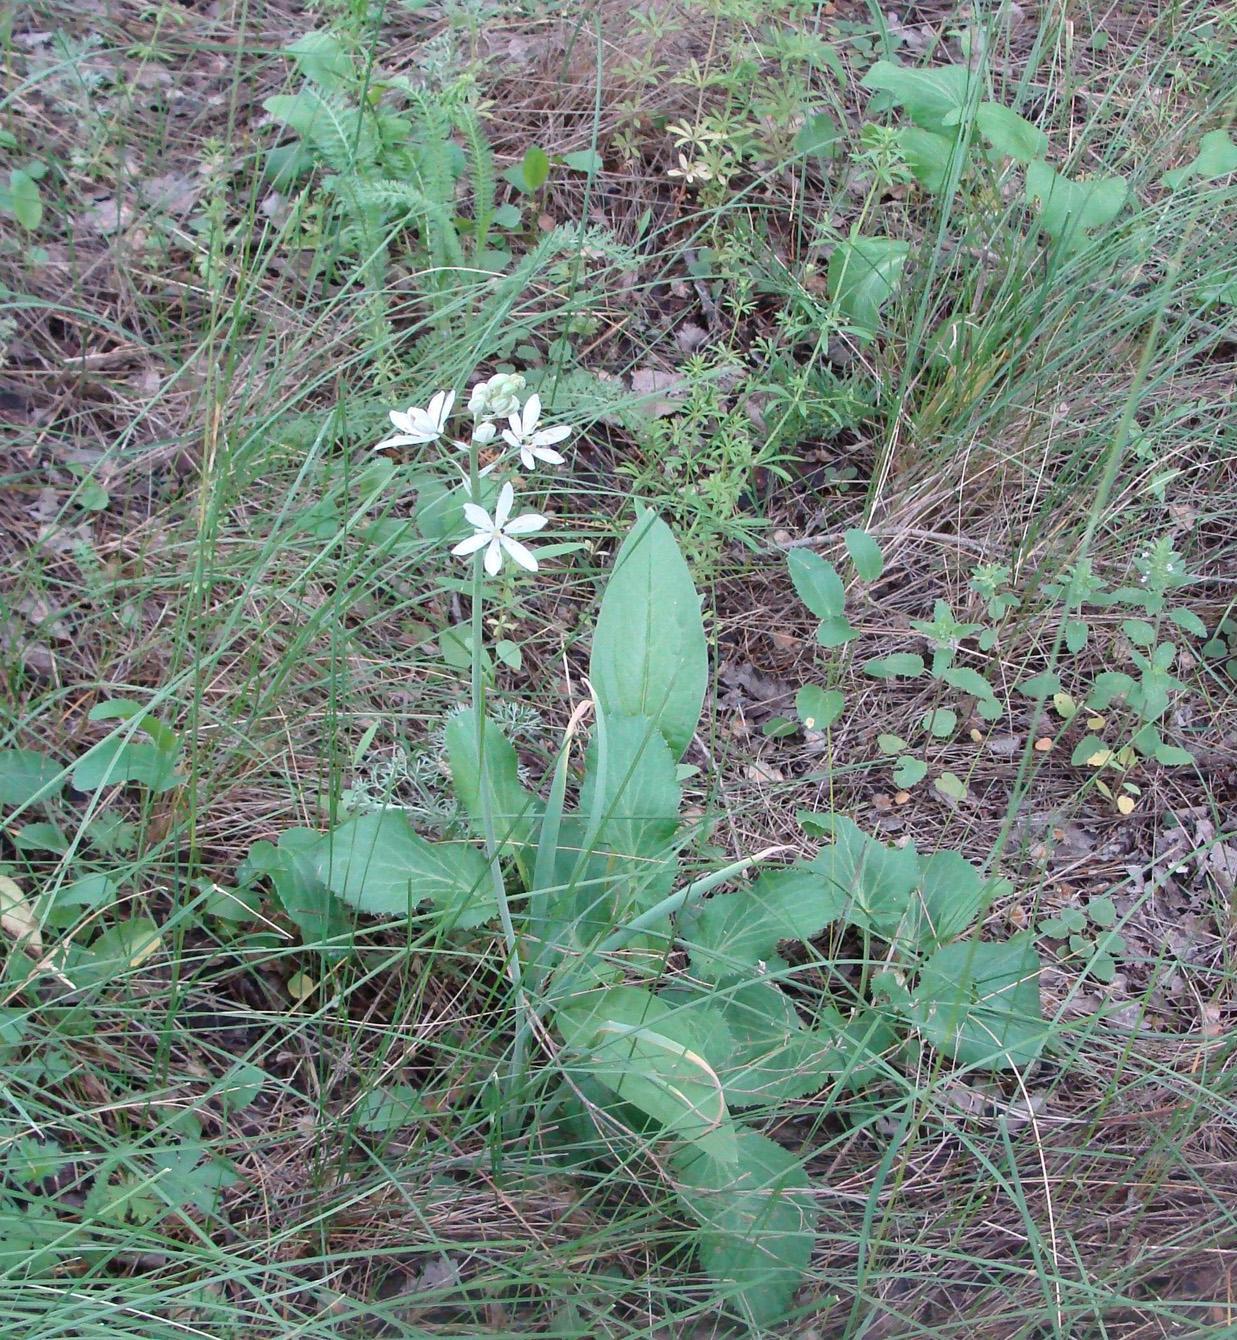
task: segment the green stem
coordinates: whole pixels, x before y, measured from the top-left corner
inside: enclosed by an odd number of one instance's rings
[[[471,698],[477,737],[478,781],[484,842],[499,919],[507,953],[507,970],[514,990],[517,1040],[527,1036],[526,1016],[527,1004],[523,988],[519,945],[505,884],[486,774],[485,741],[485,689],[482,658],[484,575],[483,550],[474,556],[471,583],[471,637],[470,658]],[[471,499],[480,499],[479,450],[474,444],[469,451],[469,486]],[[523,1072],[523,1051],[518,1045],[512,1056],[511,1084],[514,1089]]]

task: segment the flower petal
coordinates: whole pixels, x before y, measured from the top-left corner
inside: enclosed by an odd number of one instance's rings
[[[540,530],[548,524],[548,518],[544,515],[533,513],[526,513],[511,520],[504,528],[506,535],[522,535],[531,534]]]
[[[549,445],[563,440],[569,436],[572,431],[570,425],[559,425],[554,427],[541,430],[534,435],[533,440],[536,445]]]
[[[469,524],[479,531],[489,533],[497,528],[491,521],[489,514],[482,507],[471,501],[467,501],[463,506],[464,515]]]
[[[501,531],[504,527],[510,514],[514,501],[514,489],[509,481],[503,484],[495,508],[493,526],[495,531]]]
[[[527,401],[523,409],[522,426],[523,435],[531,435],[535,430],[541,414],[541,401],[538,393],[534,393]]]
[[[550,448],[533,443],[528,446],[529,455],[542,462],[551,465],[560,465],[564,463],[565,459],[561,454]]]
[[[490,542],[485,554],[484,565],[486,572],[492,576],[497,575],[501,567],[502,559],[501,537],[496,533]]]
[[[475,552],[491,541],[490,533],[477,532],[460,542],[451,549],[452,554],[458,556],[466,556]]]
[[[500,541],[503,548],[516,564],[530,572],[536,572],[538,568],[538,563],[532,552],[522,544],[506,535],[502,535]]]

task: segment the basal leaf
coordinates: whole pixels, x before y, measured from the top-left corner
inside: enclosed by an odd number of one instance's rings
[[[947,187],[954,164],[955,156],[964,152],[957,136],[937,133],[914,126],[908,126],[899,131],[898,142],[903,156],[917,182],[930,194],[941,194]]]
[[[881,309],[898,288],[910,250],[909,242],[885,237],[857,237],[838,243],[830,257],[827,278],[828,293],[843,314],[849,318],[863,337],[873,338],[879,327]]]
[[[643,512],[618,551],[597,618],[590,661],[590,679],[602,710],[612,716],[651,718],[668,742],[677,761],[687,749],[699,720],[708,678],[707,649],[699,600],[688,568],[668,526],[651,512]]]
[[[912,122],[923,129],[940,133],[958,125],[967,104],[969,87],[976,77],[966,66],[954,65],[919,68],[913,68],[882,60],[875,63],[861,81],[863,87],[888,93],[893,103],[903,108]]]
[[[1170,189],[1176,190],[1194,177],[1212,180],[1237,172],[1237,147],[1227,130],[1213,130],[1202,136],[1196,157],[1188,164],[1165,173],[1161,180]]]
[[[425,901],[433,903],[452,926],[464,928],[481,924],[496,912],[488,867],[481,852],[469,843],[431,843],[417,835],[403,811],[389,810],[350,819],[325,836],[312,852],[313,868],[324,885],[345,903],[365,913],[404,917]]]
[[[1036,126],[1011,109],[995,102],[982,102],[976,111],[976,124],[979,131],[997,154],[1024,164],[1043,157],[1047,151],[1049,143],[1047,135]]]
[[[795,1157],[755,1130],[740,1128],[737,1134],[737,1164],[718,1161],[701,1149],[686,1149],[671,1159],[680,1198],[702,1227],[700,1255],[702,1267],[717,1282],[719,1297],[757,1334],[776,1324],[787,1314],[811,1258],[819,1214],[809,1181]]]
[[[964,1064],[996,1070],[1022,1068],[1038,1058],[1046,1033],[1040,1010],[1039,983],[1040,960],[1034,946],[1034,933],[1027,932],[1000,944],[967,939],[942,946],[924,965],[914,996],[913,1014],[927,1038],[937,1048]]]
[[[1044,161],[1036,160],[1026,170],[1026,195],[1038,210],[1041,227],[1067,252],[1080,250],[1088,242],[1087,233],[1112,223],[1128,199],[1129,187],[1124,177],[1110,176],[1076,182],[1059,174]]]
[[[0,805],[7,808],[25,805],[43,791],[42,799],[52,799],[63,790],[64,780],[56,781],[62,769],[55,760],[37,751],[28,749],[2,749],[0,753]]]
[[[532,848],[536,828],[543,808],[541,801],[520,783],[518,756],[497,723],[487,718],[478,733],[476,713],[468,708],[452,716],[447,724],[445,736],[454,792],[468,815],[473,834],[485,838],[487,812],[500,851],[519,856]]]
[[[165,750],[145,741],[129,741],[114,736],[95,746],[79,759],[72,772],[72,784],[78,791],[91,792],[102,787],[134,782],[145,786],[155,795],[174,788],[185,779],[178,769],[180,752]]]
[[[874,931],[887,939],[893,938],[907,913],[919,878],[919,859],[915,846],[888,847],[863,833],[853,821],[844,816],[831,815],[827,823],[834,839],[810,863],[810,868],[824,875],[831,889],[843,896],[843,915],[851,923]]]
[[[842,915],[849,901],[844,890],[832,883],[814,863],[764,872],[749,889],[714,896],[703,903],[684,929],[689,941],[693,974],[706,980],[717,981],[748,973],[760,963],[772,960],[781,941],[807,942]]]
[[[920,895],[921,927],[917,938],[921,948],[944,943],[957,937],[973,926],[989,901],[989,884],[975,867],[957,852],[944,850],[922,858],[920,865]]]
[[[721,1162],[733,1165],[736,1157],[736,1134],[718,1075],[705,1058],[699,1022],[692,1022],[693,1011],[669,1008],[650,993],[634,987],[617,987],[595,992],[580,1003],[558,1012],[555,1019],[569,1050],[578,1058],[571,1061],[571,1071],[590,1076],[659,1123],[666,1135],[686,1139]]]

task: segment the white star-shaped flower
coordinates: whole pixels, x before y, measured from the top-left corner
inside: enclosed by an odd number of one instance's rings
[[[538,429],[541,411],[540,396],[534,393],[528,400],[522,411],[514,412],[509,418],[509,428],[503,430],[503,439],[512,447],[518,449],[524,469],[533,470],[538,462],[554,465],[562,464],[565,458],[553,448],[553,444],[564,440],[570,433],[570,427],[562,425],[551,428]]]
[[[452,555],[465,557],[485,548],[484,569],[492,577],[499,572],[505,554],[519,566],[531,572],[537,571],[538,563],[533,553],[513,537],[531,534],[542,529],[549,519],[538,513],[526,513],[510,519],[514,498],[513,486],[509,482],[503,484],[492,516],[476,503],[466,502],[463,508],[464,514],[475,533],[452,548]]]
[[[427,408],[411,407],[406,411],[390,411],[389,417],[397,432],[376,445],[375,450],[407,445],[423,445],[435,442],[442,436],[455,400],[455,391],[439,391],[431,399]]]

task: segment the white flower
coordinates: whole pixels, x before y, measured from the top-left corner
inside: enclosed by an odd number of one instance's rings
[[[455,401],[455,391],[439,391],[431,399],[427,408],[411,407],[405,412],[390,410],[389,418],[398,432],[377,444],[375,450],[406,445],[423,445],[435,442],[441,437]]]
[[[685,184],[690,186],[698,183],[712,180],[714,174],[711,167],[702,162],[689,162],[684,153],[680,152],[677,155],[679,167],[667,170],[667,176],[673,178],[682,178]]]
[[[496,437],[497,429],[493,423],[483,422],[476,425],[471,435],[471,441],[455,439],[453,443],[455,447],[462,451],[469,451],[473,447],[483,448],[491,444]]]
[[[520,404],[520,396],[527,384],[522,374],[499,373],[478,384],[472,390],[468,405],[469,412],[477,420],[490,420],[505,417],[518,412]]]
[[[482,507],[472,502],[465,503],[463,509],[466,519],[476,532],[458,544],[451,551],[453,555],[464,557],[486,548],[484,559],[485,571],[492,576],[499,572],[505,552],[516,564],[530,572],[537,572],[538,564],[532,552],[512,537],[531,534],[542,529],[549,519],[533,512],[509,519],[514,500],[514,490],[509,482],[503,484],[492,518]]]
[[[552,444],[562,441],[570,434],[570,428],[564,425],[543,429],[537,427],[540,420],[541,404],[539,395],[533,394],[528,400],[522,412],[511,415],[509,419],[510,428],[503,430],[503,438],[512,447],[518,449],[522,463],[527,470],[534,469],[538,461],[553,465],[564,463],[564,457],[552,448]]]

